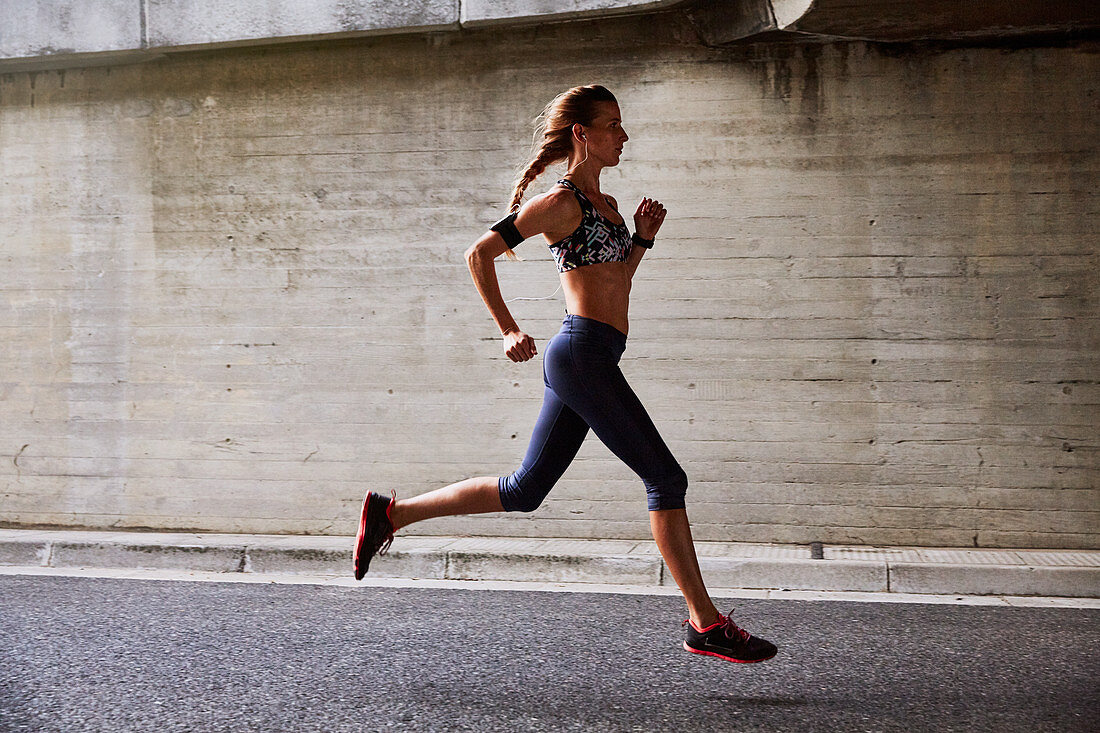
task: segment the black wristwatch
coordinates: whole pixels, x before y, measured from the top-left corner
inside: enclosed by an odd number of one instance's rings
[[[632,234],[631,239],[632,243],[647,249],[651,249],[654,244],[654,239],[645,239],[641,237],[636,232]]]

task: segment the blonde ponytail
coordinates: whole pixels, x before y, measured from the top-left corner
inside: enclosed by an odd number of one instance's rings
[[[577,123],[591,125],[596,114],[595,102],[618,102],[613,94],[601,85],[589,85],[572,88],[560,94],[548,104],[537,118],[534,136],[537,146],[534,156],[522,171],[514,185],[509,206],[509,213],[519,211],[526,188],[551,165],[567,160],[572,149],[572,126]],[[505,255],[510,259],[518,259],[510,248]]]

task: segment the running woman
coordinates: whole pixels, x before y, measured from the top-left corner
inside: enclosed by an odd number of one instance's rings
[[[356,579],[363,577],[374,554],[385,554],[396,531],[415,522],[441,516],[506,511],[534,512],[574,458],[590,430],[641,478],[647,493],[651,529],[659,549],[689,608],[684,646],[687,651],[733,662],[760,662],[775,656],[776,646],[741,629],[716,609],[703,583],[685,508],[686,477],[618,366],[627,341],[629,295],[634,274],[663,222],[667,212],[658,200],[643,197],[633,215],[635,233],[631,235],[613,197],[601,193],[599,178],[603,167],[618,165],[627,136],[615,96],[601,85],[570,88],[548,104],[540,118],[541,147],[513,188],[509,215],[495,224],[464,253],[477,289],[500,330],[506,355],[514,362],[527,362],[537,354],[535,342],[513,320],[499,289],[494,260],[503,253],[514,259],[513,248],[529,237],[542,233],[555,259],[568,308],[561,330],[549,341],[543,358],[544,400],[526,455],[518,469],[509,475],[470,478],[403,501],[369,492],[364,500],[354,552]],[[567,161],[568,171],[551,189],[520,206],[525,189],[551,164]]]

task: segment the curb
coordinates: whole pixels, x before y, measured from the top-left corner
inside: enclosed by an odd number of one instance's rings
[[[988,550],[941,548],[885,548],[830,546],[813,553],[809,546],[698,542],[697,547],[703,579],[712,587],[775,590],[852,591],[887,593],[1041,596],[1100,598],[1100,551],[1044,550]],[[0,565],[64,568],[133,568],[264,574],[351,575],[352,537],[24,530],[0,530]],[[402,536],[388,555],[373,560],[371,577],[461,580],[490,580],[672,586],[676,585],[652,541]]]

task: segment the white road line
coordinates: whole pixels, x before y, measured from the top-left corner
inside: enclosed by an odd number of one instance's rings
[[[175,581],[305,585],[358,589],[381,588],[436,588],[470,590],[588,593],[677,596],[680,592],[674,587],[582,583],[562,583],[484,580],[480,581],[370,577],[360,581],[344,576],[331,575],[227,573],[158,569],[74,568],[56,568],[36,566],[0,566],[0,576],[36,576]],[[1100,598],[941,595],[861,592],[711,588],[711,595],[716,599],[770,599],[816,601],[831,601],[1052,608],[1075,608],[1100,609]]]

